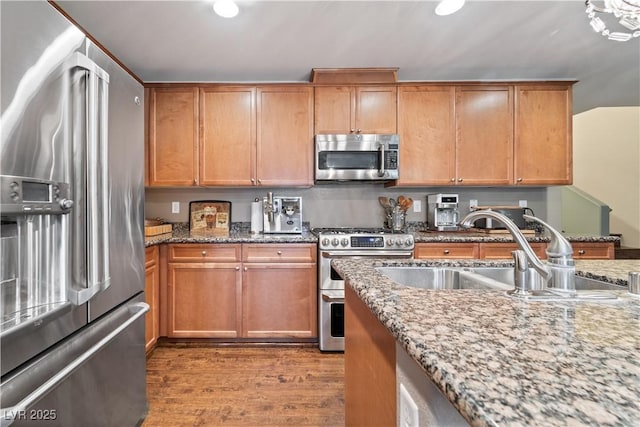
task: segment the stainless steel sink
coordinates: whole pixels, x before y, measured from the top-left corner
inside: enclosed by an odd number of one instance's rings
[[[375,269],[399,284],[424,289],[485,289],[510,290],[514,288],[514,278],[513,267],[430,267],[399,266],[395,267],[379,267]],[[575,291],[612,290],[625,290],[625,287],[598,280],[575,275]],[[534,288],[543,289],[544,287],[541,278],[535,270],[530,270],[530,283],[539,284]]]
[[[394,281],[402,285],[425,289],[432,289],[436,290],[449,289],[487,289],[508,290],[513,288],[513,286],[499,281],[491,277],[478,274],[467,268],[447,267],[400,267],[378,267],[377,270]]]

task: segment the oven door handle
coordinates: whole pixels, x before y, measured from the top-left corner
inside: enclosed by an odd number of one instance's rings
[[[331,258],[335,259],[344,258],[356,258],[354,257],[379,258],[383,257],[390,258],[410,258],[414,255],[412,251],[374,251],[351,251],[347,253],[341,252],[329,252],[323,251],[320,255],[324,258]]]
[[[323,301],[331,303],[344,303],[344,297],[334,297],[329,295],[325,293],[322,293],[322,297]]]

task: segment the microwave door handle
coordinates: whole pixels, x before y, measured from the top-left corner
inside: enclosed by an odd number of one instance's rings
[[[383,177],[385,174],[385,146],[382,142],[379,145],[379,151],[380,155],[379,157],[380,163],[380,167],[378,171],[378,176]]]

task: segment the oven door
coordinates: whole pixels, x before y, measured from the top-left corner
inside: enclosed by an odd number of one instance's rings
[[[344,290],[319,290],[319,349],[322,351],[344,351]]]
[[[348,180],[389,180],[398,178],[398,140],[397,135],[316,135],[316,150],[315,157],[316,163],[315,177],[316,181]]]

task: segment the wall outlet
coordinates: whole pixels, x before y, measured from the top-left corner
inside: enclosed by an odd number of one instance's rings
[[[419,427],[419,415],[418,408],[415,402],[409,393],[406,389],[403,384],[400,384],[399,421],[399,427]]]
[[[478,206],[478,200],[476,199],[472,199],[469,201],[469,205],[470,209],[472,209]]]
[[[519,200],[519,207],[524,208],[528,207],[527,206],[527,200]]]
[[[180,212],[180,202],[176,201],[173,201],[171,204],[171,210],[173,214],[179,214]]]
[[[420,200],[414,200],[413,203],[413,212],[414,212],[418,213],[422,211],[421,202]]]

